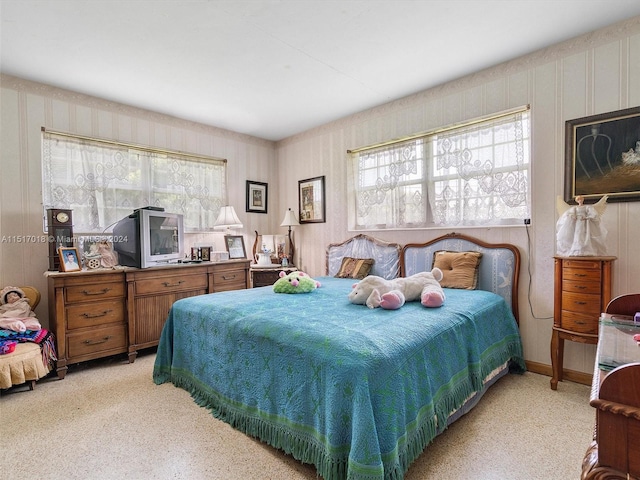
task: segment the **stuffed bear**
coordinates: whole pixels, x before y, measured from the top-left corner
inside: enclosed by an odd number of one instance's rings
[[[279,274],[279,279],[274,283],[273,287],[274,293],[307,293],[321,286],[320,282],[313,279],[305,273],[300,271],[296,271],[286,274],[283,270]]]
[[[423,272],[407,277],[388,280],[378,276],[369,275],[359,282],[354,284],[348,296],[350,302],[359,305],[366,304],[369,308],[398,309],[407,301],[413,301],[420,300],[424,307],[439,307],[444,303],[445,295],[439,282],[443,277],[442,271],[436,267],[430,272]]]

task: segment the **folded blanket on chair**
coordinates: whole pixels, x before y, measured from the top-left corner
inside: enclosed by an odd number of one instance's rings
[[[57,358],[53,334],[46,329],[34,330],[27,330],[23,332],[18,332],[6,329],[0,329],[0,354],[7,354],[13,352],[18,342],[31,342],[39,344],[41,348],[44,365],[51,365]]]

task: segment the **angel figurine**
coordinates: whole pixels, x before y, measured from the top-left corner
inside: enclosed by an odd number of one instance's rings
[[[592,205],[583,205],[584,199],[581,195],[576,197],[577,205],[572,206],[563,201],[559,196],[557,199],[557,208],[559,216],[556,226],[557,254],[561,256],[606,256],[606,239],[607,231],[600,219],[606,209],[607,195],[604,195],[598,202]]]

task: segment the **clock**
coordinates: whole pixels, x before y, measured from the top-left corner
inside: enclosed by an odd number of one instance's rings
[[[55,217],[58,223],[64,224],[68,222],[69,220],[69,214],[65,211],[59,211],[56,215]]]
[[[58,253],[58,247],[73,247],[73,241],[72,210],[66,209],[51,208],[47,210],[47,225],[49,252],[49,270],[58,271],[60,264]]]

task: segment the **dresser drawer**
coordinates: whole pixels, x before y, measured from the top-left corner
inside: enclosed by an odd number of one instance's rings
[[[562,310],[566,311],[589,314],[594,314],[598,318],[601,312],[600,297],[599,295],[595,295],[576,293],[565,292],[563,295],[562,306]]]
[[[71,286],[65,288],[65,298],[67,303],[70,303],[86,301],[93,301],[110,298],[124,297],[125,291],[125,283],[121,281],[118,283],[112,283],[90,284]]]
[[[67,306],[67,328],[70,330],[88,327],[94,327],[114,323],[124,323],[125,319],[125,307],[123,299],[117,299],[107,302],[87,303]]]
[[[593,282],[600,283],[601,279],[601,273],[600,269],[569,268],[565,267],[563,270],[563,282],[569,281],[586,282]]]
[[[579,259],[570,259],[566,258],[563,262],[563,266],[565,269],[570,268],[581,269],[585,269],[600,270],[602,262],[601,260],[591,259],[587,257],[583,257]]]
[[[213,279],[213,291],[216,292],[234,290],[246,288],[246,270],[242,269],[231,269],[227,270],[214,272]]]
[[[165,293],[186,290],[207,290],[208,281],[206,273],[193,275],[189,274],[185,275],[167,276],[136,280],[135,285],[136,295]]]
[[[587,313],[580,313],[563,310],[562,313],[560,328],[572,331],[577,333],[596,334],[598,333],[598,328],[599,314]]]
[[[116,350],[126,351],[127,345],[126,329],[124,325],[117,325],[110,327],[90,330],[80,334],[70,334],[67,336],[68,348],[68,357],[71,359],[82,356],[95,354],[103,351]]]
[[[562,289],[564,292],[579,293],[587,294],[600,295],[601,291],[601,283],[592,281],[577,281],[565,280],[562,285]]]

